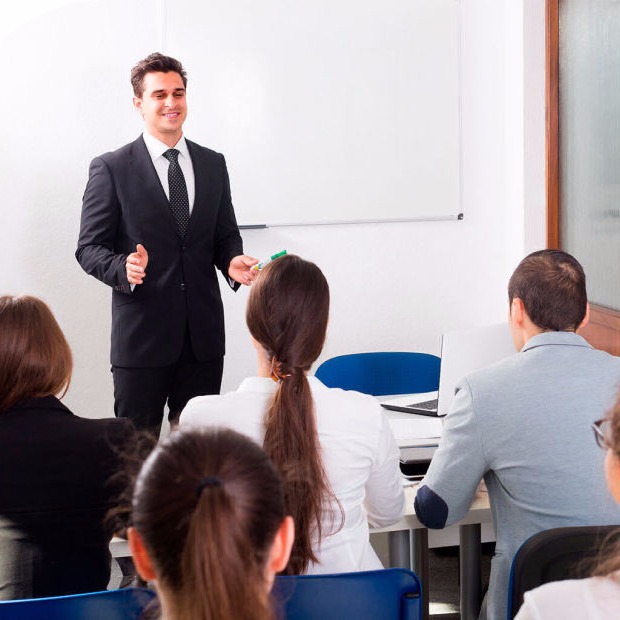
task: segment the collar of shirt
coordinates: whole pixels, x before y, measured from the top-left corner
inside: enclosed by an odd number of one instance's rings
[[[162,154],[171,148],[150,134],[146,131],[143,131],[143,138],[148,151],[167,198],[169,199],[168,174],[169,162]],[[195,179],[193,165],[185,137],[182,135],[177,144],[173,147],[179,151],[180,155],[178,161],[185,179],[188,194],[190,214],[191,215],[193,209],[195,197]]]
[[[593,348],[583,337],[573,332],[568,332],[550,331],[548,332],[542,332],[531,337],[523,347],[522,352],[525,352],[536,347],[552,345],[575,346],[579,346],[589,348]]]
[[[165,152],[171,148],[150,134],[146,131],[144,131],[143,136],[147,149],[153,161],[162,156]],[[184,135],[182,135],[178,142],[173,148],[177,149],[182,156],[190,160],[189,152]]]
[[[237,391],[242,392],[256,392],[273,394],[277,389],[278,383],[269,377],[260,377],[257,376],[244,379],[240,385]],[[318,390],[329,389],[315,377],[313,376],[308,376],[307,378],[313,392]]]

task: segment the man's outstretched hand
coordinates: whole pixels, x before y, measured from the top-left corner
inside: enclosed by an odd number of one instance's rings
[[[135,285],[142,284],[146,274],[146,269],[148,262],[148,253],[142,244],[137,244],[136,248],[136,252],[129,254],[126,260],[126,268],[127,278],[130,284]]]
[[[241,284],[250,285],[253,281],[258,273],[258,271],[251,268],[258,263],[258,260],[252,257],[244,255],[239,255],[232,259],[229,266],[228,274],[232,279]]]

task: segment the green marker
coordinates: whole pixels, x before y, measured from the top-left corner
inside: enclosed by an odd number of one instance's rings
[[[287,254],[287,250],[283,250],[273,255],[268,259],[260,262],[252,267],[252,269],[259,271],[264,268],[267,264],[274,260]]]

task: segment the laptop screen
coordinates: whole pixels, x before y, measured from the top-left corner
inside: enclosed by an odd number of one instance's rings
[[[438,415],[444,416],[448,413],[454,397],[456,385],[459,380],[470,373],[488,366],[516,353],[509,326],[505,322],[471,329],[446,332],[442,337],[440,377],[438,397]]]

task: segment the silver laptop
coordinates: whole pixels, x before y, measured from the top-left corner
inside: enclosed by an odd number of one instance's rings
[[[391,410],[433,416],[443,416],[447,414],[451,406],[458,380],[470,373],[490,365],[516,353],[508,325],[501,323],[472,329],[446,332],[442,335],[440,378],[438,392],[411,395],[390,399],[382,402],[382,406]]]

